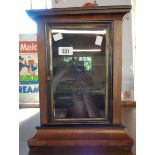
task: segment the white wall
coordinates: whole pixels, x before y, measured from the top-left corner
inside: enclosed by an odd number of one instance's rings
[[[52,0],[52,6],[55,8],[70,7],[80,7],[87,2],[93,3],[95,1],[93,0],[58,0],[54,1],[56,0]],[[129,5],[131,4],[131,0],[96,0],[96,1],[99,6],[103,6],[104,4],[104,6],[109,5]],[[57,3],[55,2],[57,1]]]
[[[123,27],[122,34],[123,32],[122,39],[122,93],[124,93],[126,91],[131,91],[131,99],[134,100],[134,80],[133,67],[134,69],[133,62],[133,41],[132,24],[132,13],[128,13],[123,21]]]

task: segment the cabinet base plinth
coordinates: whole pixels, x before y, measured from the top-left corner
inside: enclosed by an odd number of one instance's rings
[[[28,139],[28,145],[30,148],[30,150],[43,149],[47,149],[60,147],[65,148],[75,148],[79,147],[80,148],[84,147],[85,148],[89,147],[94,148],[103,148],[107,149],[112,148],[121,148],[127,150],[131,150],[133,144],[133,140],[129,137],[125,129],[123,128],[38,128],[33,136],[29,141]]]
[[[48,148],[32,149],[30,150],[28,155],[133,155],[132,151],[130,150],[121,149],[115,148],[111,148],[107,149],[99,147],[74,147],[70,148],[64,147],[66,148],[59,147],[55,148],[55,147],[53,148]]]

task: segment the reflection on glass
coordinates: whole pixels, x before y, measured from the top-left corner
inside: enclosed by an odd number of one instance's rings
[[[77,60],[85,63],[82,65],[84,65],[84,69],[89,71],[90,70],[92,69],[92,58],[89,56],[85,57],[64,57],[64,62],[66,62],[66,64],[70,61],[79,59]]]
[[[70,28],[61,29],[56,27],[52,29],[52,49],[53,77],[52,85],[54,100],[54,118],[59,119],[63,119],[68,118],[66,119],[77,118],[105,118],[105,107],[106,101],[105,103],[106,71],[106,60],[105,62],[106,54],[106,30],[101,28],[81,29],[83,30]],[[97,36],[101,36],[102,40],[99,40],[96,44]],[[54,34],[58,39],[53,38]],[[59,47],[61,47],[61,52]]]

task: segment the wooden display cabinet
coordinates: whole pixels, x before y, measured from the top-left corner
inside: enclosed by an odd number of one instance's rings
[[[106,149],[116,147],[131,150],[134,141],[128,136],[125,126],[121,121],[121,90],[122,64],[122,19],[130,10],[132,6],[107,6],[105,7],[83,8],[47,9],[48,10],[31,10],[27,11],[28,15],[37,22],[37,28],[39,75],[40,113],[40,126],[36,127],[36,131],[33,137],[28,142],[30,149],[41,149],[59,147],[73,148],[84,147],[101,147]]]

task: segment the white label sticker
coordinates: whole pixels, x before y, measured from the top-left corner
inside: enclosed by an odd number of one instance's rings
[[[97,45],[101,46],[103,38],[102,36],[97,36],[96,38],[95,45]]]
[[[73,47],[59,47],[58,50],[58,54],[61,55],[73,55]]]
[[[58,33],[53,35],[54,41],[57,41],[63,39],[63,37],[61,33]]]

